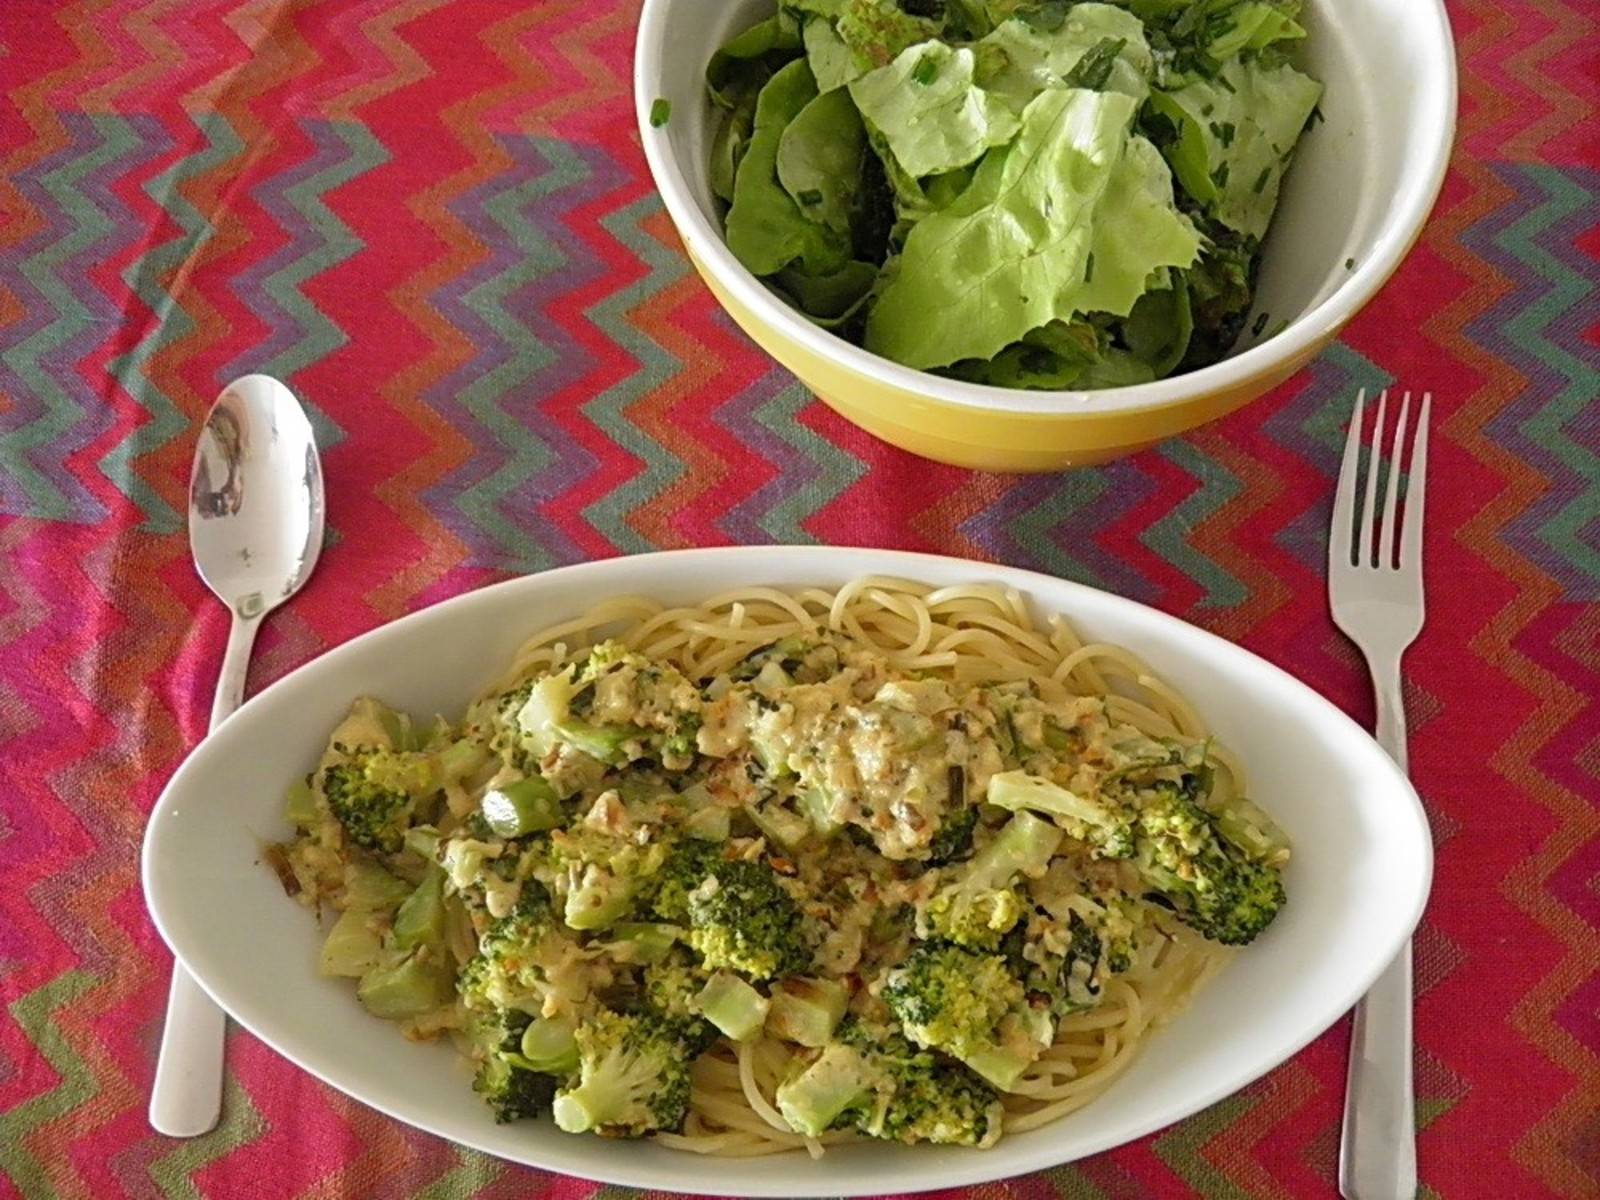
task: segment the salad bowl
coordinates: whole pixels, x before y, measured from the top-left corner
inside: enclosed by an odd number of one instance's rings
[[[771,0],[645,0],[637,36],[634,85],[641,138],[655,183],[693,263],[723,308],[749,336],[839,413],[885,441],[929,458],[969,467],[1007,471],[1044,471],[1105,461],[1193,428],[1261,396],[1308,363],[1383,286],[1420,234],[1441,185],[1453,140],[1456,106],[1455,53],[1442,0],[1307,0],[1301,17],[1308,34],[1295,54],[1299,66],[1324,84],[1319,121],[1300,139],[1265,246],[1252,315],[1230,357],[1205,368],[1148,383],[1093,391],[1024,391],[976,384],[908,368],[856,346],[815,325],[743,267],[725,244],[708,166],[720,112],[706,97],[705,68],[718,46],[772,12]]]

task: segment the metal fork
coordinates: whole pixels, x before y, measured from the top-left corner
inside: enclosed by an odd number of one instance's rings
[[[1400,658],[1424,625],[1422,539],[1430,394],[1422,396],[1404,497],[1398,491],[1412,393],[1405,392],[1394,431],[1381,513],[1377,510],[1378,481],[1388,393],[1379,396],[1362,502],[1358,511],[1357,496],[1365,391],[1357,399],[1344,451],[1329,540],[1329,598],[1334,621],[1365,655],[1376,695],[1376,739],[1403,770],[1407,766],[1406,727],[1401,687]],[[1340,1152],[1339,1187],[1345,1200],[1410,1200],[1417,1192],[1414,1120],[1412,1025],[1412,956],[1409,942],[1355,1008]]]

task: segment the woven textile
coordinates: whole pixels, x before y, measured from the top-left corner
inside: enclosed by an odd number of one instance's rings
[[[1453,0],[1463,84],[1458,155],[1428,230],[1397,278],[1315,365],[1249,408],[1187,437],[1094,471],[1018,479],[934,466],[879,444],[834,416],[734,329],[690,270],[650,183],[635,132],[629,80],[635,5],[615,0],[7,0],[0,4],[0,950],[0,1197],[613,1197],[629,1193],[499,1163],[410,1130],[330,1091],[242,1034],[231,1039],[225,1122],[206,1138],[168,1142],[144,1121],[170,961],[143,911],[136,850],[159,788],[203,732],[227,618],[190,569],[182,509],[195,425],[225,380],[253,369],[284,377],[314,410],[328,481],[330,545],[309,589],[267,623],[255,657],[254,688],[380,622],[506,575],[596,557],[691,545],[811,540],[938,551],[1038,568],[1154,604],[1245,644],[1369,720],[1366,673],[1327,615],[1321,562],[1342,425],[1357,387],[1400,383],[1434,389],[1428,627],[1407,660],[1413,769],[1439,841],[1435,893],[1416,942],[1420,1168],[1429,1196],[1519,1198],[1600,1195],[1600,888],[1600,404],[1596,8],[1587,0]],[[1107,1155],[969,1194],[984,1197],[1332,1197],[1348,1026],[1343,1023],[1265,1079],[1181,1124]]]

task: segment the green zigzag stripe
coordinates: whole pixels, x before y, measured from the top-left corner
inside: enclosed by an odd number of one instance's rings
[[[23,1197],[50,1200],[56,1195],[43,1165],[25,1148],[28,1137],[36,1130],[86,1104],[98,1091],[91,1068],[63,1037],[54,1016],[101,982],[87,972],[72,968],[13,1002],[9,1012],[60,1079],[55,1087],[0,1114],[0,1169],[15,1185]]]
[[[859,459],[839,449],[798,420],[798,415],[814,401],[808,388],[796,381],[781,388],[775,396],[752,413],[754,420],[782,441],[803,453],[818,471],[811,482],[782,499],[759,519],[762,530],[779,543],[811,543],[817,540],[804,526],[805,521],[830,503],[864,475],[867,468]]]
[[[1087,564],[1065,552],[1052,532],[1076,513],[1094,508],[1109,489],[1109,477],[1106,471],[1087,470],[1066,473],[1055,478],[1039,502],[1013,518],[1008,534],[1013,544],[1026,548],[1033,559],[1026,566],[1058,577],[1100,587],[1107,583]]]
[[[460,1147],[452,1147],[455,1153],[456,1165],[424,1188],[415,1193],[414,1200],[455,1200],[476,1195],[484,1188],[498,1180],[505,1174],[507,1168],[501,1161],[490,1156]]]
[[[1545,544],[1590,578],[1600,579],[1600,554],[1580,537],[1583,529],[1600,515],[1600,498],[1592,481],[1600,480],[1600,458],[1572,439],[1564,427],[1595,400],[1596,371],[1544,336],[1549,325],[1592,296],[1591,285],[1536,242],[1539,235],[1589,204],[1589,192],[1557,168],[1531,164],[1519,169],[1544,192],[1548,199],[1500,234],[1494,242],[1551,284],[1549,291],[1502,325],[1502,334],[1512,343],[1565,377],[1566,383],[1557,395],[1543,400],[1518,430],[1558,459],[1581,480],[1590,480],[1592,487],[1581,490],[1539,529],[1538,536]]]
[[[144,515],[143,531],[168,535],[182,528],[181,518],[136,471],[136,460],[161,448],[190,428],[190,421],[146,373],[147,364],[162,347],[180,342],[195,331],[195,323],[161,282],[207,243],[215,231],[209,220],[181,196],[181,184],[239,156],[243,146],[228,120],[217,112],[191,115],[206,142],[206,149],[183,157],[147,183],[144,191],[183,231],[131,264],[122,279],[150,310],[149,326],[137,344],[110,364],[108,370],[130,396],[145,409],[152,419],[134,430],[100,460],[100,469]]]
[[[1219,562],[1203,553],[1189,539],[1189,534],[1244,491],[1241,479],[1186,441],[1175,440],[1162,445],[1157,452],[1190,475],[1201,485],[1141,534],[1139,539],[1156,554],[1180,570],[1206,592],[1197,607],[1223,608],[1241,606],[1248,597],[1248,588]]]
[[[41,177],[41,184],[75,228],[24,261],[20,270],[55,309],[56,318],[19,344],[3,351],[6,362],[45,406],[43,416],[0,438],[0,458],[26,495],[32,516],[63,521],[73,516],[70,500],[30,463],[30,452],[50,445],[67,433],[82,415],[79,407],[57,381],[59,371],[40,365],[92,322],[92,315],[57,275],[57,268],[113,231],[114,226],[90,199],[77,190],[80,181],[139,146],[141,141],[127,120],[98,114],[91,119],[101,138],[99,146]]]
[[[1202,1149],[1215,1137],[1227,1129],[1259,1103],[1259,1099],[1248,1094],[1235,1094],[1186,1119],[1158,1137],[1152,1147],[1154,1153],[1199,1194],[1211,1200],[1251,1200],[1247,1193],[1204,1157]]]
[[[263,289],[305,331],[302,337],[258,368],[285,381],[344,345],[348,338],[301,290],[307,281],[347,260],[364,248],[364,242],[321,200],[325,194],[388,162],[391,156],[365,126],[348,122],[331,122],[327,124],[348,150],[347,157],[287,189],[284,196],[322,243],[265,279]],[[319,442],[325,451],[344,437],[341,429],[324,413],[314,413]]]
[[[238,1082],[235,1072],[227,1071],[224,1075],[223,1120],[215,1129],[202,1136],[175,1141],[171,1151],[151,1163],[149,1171],[151,1177],[168,1200],[202,1200],[202,1194],[193,1181],[207,1166],[268,1133],[268,1125]]]
[[[454,497],[454,505],[494,539],[496,546],[515,551],[517,569],[540,571],[557,564],[546,550],[526,537],[501,509],[502,498],[526,480],[534,478],[555,461],[542,439],[529,436],[520,421],[508,414],[501,401],[553,361],[553,353],[505,305],[504,300],[529,284],[567,265],[564,253],[523,215],[532,201],[580,185],[590,174],[584,159],[567,144],[540,140],[532,143],[551,168],[530,181],[501,192],[485,203],[484,210],[504,232],[510,244],[524,249],[513,265],[470,289],[463,297],[463,302],[503,339],[512,354],[503,362],[474,378],[457,399],[509,454],[500,468]]]
[[[638,510],[686,472],[683,461],[627,418],[625,410],[658,383],[671,377],[682,364],[626,319],[627,311],[656,293],[672,286],[690,270],[678,248],[664,245],[643,229],[643,221],[660,210],[660,200],[653,192],[605,217],[600,223],[649,268],[638,281],[604,299],[590,310],[597,325],[639,363],[639,369],[583,406],[583,413],[609,437],[645,463],[643,471],[585,509],[583,516],[625,554],[657,549],[627,523],[626,514]]]

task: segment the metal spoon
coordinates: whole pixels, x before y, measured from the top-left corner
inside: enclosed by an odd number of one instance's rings
[[[189,531],[192,554],[199,575],[232,612],[232,624],[212,707],[210,729],[215,730],[243,701],[251,647],[263,617],[298,591],[313,571],[323,543],[325,507],[321,468],[312,428],[295,396],[281,383],[265,375],[247,375],[228,385],[211,408],[196,447],[190,486]],[[175,1137],[197,1136],[215,1127],[220,1115],[226,1017],[179,963],[174,964],[163,1038],[149,1108],[150,1123],[158,1132]]]

